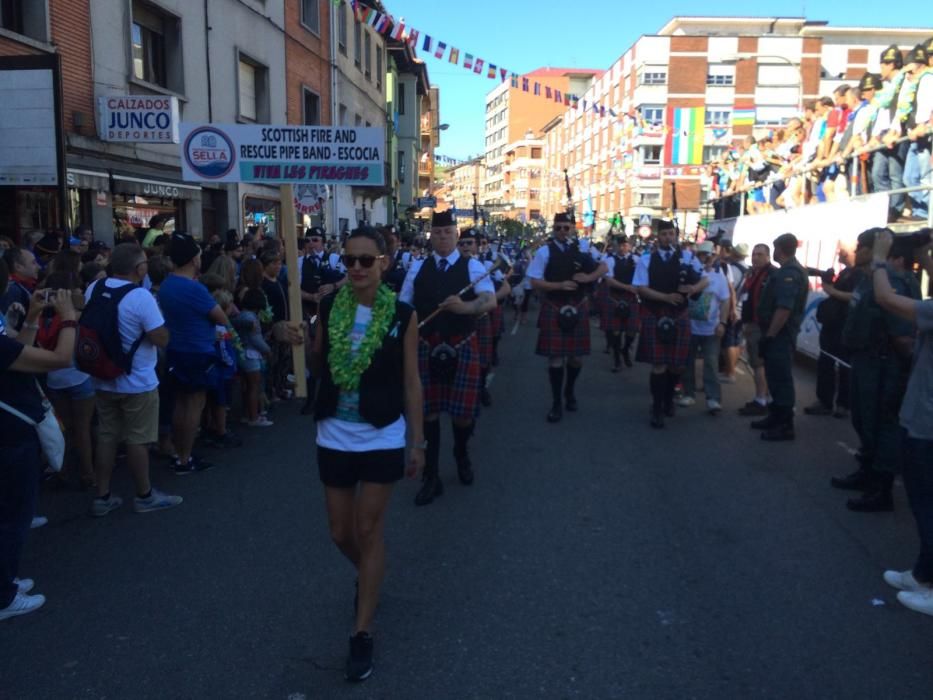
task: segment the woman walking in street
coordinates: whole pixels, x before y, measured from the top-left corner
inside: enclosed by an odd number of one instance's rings
[[[414,479],[423,467],[425,450],[422,414],[422,392],[417,362],[418,322],[413,307],[401,302],[381,280],[388,265],[384,239],[377,231],[365,225],[351,232],[342,260],[348,272],[349,283],[321,302],[312,356],[312,372],[320,381],[315,413],[320,478],[325,487],[330,533],[336,545],[357,569],[356,621],[350,641],[345,677],[350,681],[363,681],[372,673],[373,645],[371,627],[385,569],[384,516],[394,484],[405,475]]]

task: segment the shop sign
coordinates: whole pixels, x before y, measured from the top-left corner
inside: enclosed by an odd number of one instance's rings
[[[103,191],[96,191],[96,204],[99,206],[107,206],[107,192]]]
[[[222,125],[181,123],[181,155],[183,180],[195,182],[245,182],[271,184],[323,184],[365,186],[382,186],[384,182],[385,129],[380,127],[273,126],[257,125]]]
[[[326,185],[312,185],[303,184],[294,186],[294,205],[297,213],[301,215],[315,215],[319,213],[322,207],[322,202],[328,199],[328,189]]]
[[[98,134],[101,140],[111,142],[164,143],[178,143],[179,139],[178,125],[180,120],[177,97],[141,95],[112,95],[98,97]]]
[[[0,69],[0,185],[55,186],[59,185],[55,89],[55,77],[53,69],[13,69]]]

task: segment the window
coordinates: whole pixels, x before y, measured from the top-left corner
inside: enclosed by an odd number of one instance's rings
[[[713,146],[704,146],[703,151],[703,162],[706,163],[721,159],[724,154],[728,149],[728,146],[715,145]]]
[[[361,68],[362,52],[362,26],[359,21],[355,21],[354,28],[354,63],[357,68]]]
[[[316,34],[320,34],[320,15],[319,0],[301,0],[301,23],[310,31]]]
[[[364,75],[367,80],[371,80],[372,74],[372,52],[371,37],[368,32],[364,34]]]
[[[239,62],[238,83],[238,90],[239,116],[245,120],[257,121],[259,112],[258,106],[257,81],[257,67],[251,63],[241,58]]]
[[[354,126],[357,127],[361,127],[363,122],[362,117],[358,114],[356,114],[354,120]]]
[[[667,81],[667,72],[665,67],[661,66],[645,66],[640,77],[640,85],[665,85]]]
[[[640,147],[641,161],[644,164],[660,164],[661,160],[661,151],[662,147],[659,145],[645,145]]]
[[[340,103],[338,112],[339,116],[339,126],[347,126],[347,107]]]
[[[531,147],[531,159],[540,159],[542,156],[542,149],[539,147]]]
[[[724,65],[710,64],[708,68],[707,78],[706,82],[707,86],[730,86],[734,85],[735,75],[735,65]]]
[[[381,90],[383,75],[383,57],[382,48],[378,43],[376,46],[376,69],[375,67],[376,88]]]
[[[660,205],[661,201],[661,197],[660,192],[639,192],[638,197],[638,204],[641,206],[647,206],[651,207]]]
[[[7,30],[21,34],[25,33],[24,32],[23,4],[22,0],[0,0],[0,27]]]
[[[708,107],[705,111],[705,115],[704,120],[706,125],[711,125],[718,126],[723,125],[727,126],[731,124],[732,111],[728,108],[718,107]]]
[[[399,115],[405,115],[405,84],[399,81],[398,86],[398,108],[397,110]]]
[[[347,56],[347,17],[348,7],[346,2],[341,2],[338,12],[338,48],[343,55]]]
[[[405,151],[400,150],[397,152],[398,168],[398,179],[400,183],[405,183]]]
[[[48,3],[35,0],[0,0],[0,27],[6,30],[27,36],[38,41],[45,42],[49,41],[47,17]]]
[[[321,123],[320,110],[320,96],[304,87],[303,92],[303,125],[318,125]]]
[[[131,69],[131,78],[181,93],[183,90],[181,27],[178,19],[138,0],[134,0],[132,7],[132,19],[130,35],[132,64]]]
[[[664,106],[647,105],[640,108],[641,114],[645,122],[651,125],[661,125],[664,121]]]

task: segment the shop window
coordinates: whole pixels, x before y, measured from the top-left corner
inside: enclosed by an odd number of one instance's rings
[[[346,2],[341,2],[337,12],[338,18],[338,49],[345,57],[347,54],[347,20],[348,6]]]
[[[241,54],[238,63],[238,111],[240,119],[255,122],[269,122],[268,68]]]
[[[319,0],[301,0],[301,22],[304,27],[315,34],[320,34],[320,13]]]
[[[320,108],[320,96],[306,88],[303,88],[303,124],[308,125],[318,125],[321,123]]]
[[[132,47],[132,75],[135,79],[179,93],[183,92],[181,28],[180,21],[175,17],[139,0],[134,0],[132,7],[131,41]]]

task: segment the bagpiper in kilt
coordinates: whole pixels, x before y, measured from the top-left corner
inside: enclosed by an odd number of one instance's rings
[[[538,322],[539,334],[535,353],[547,357],[553,405],[547,416],[548,422],[558,422],[562,418],[564,406],[569,411],[577,411],[578,405],[574,391],[575,384],[582,369],[582,357],[590,353],[589,310],[583,285],[591,284],[606,273],[605,263],[597,263],[589,254],[581,252],[576,244],[570,241],[569,236],[573,227],[573,221],[569,214],[561,213],[554,216],[554,236],[548,243],[537,250],[528,271],[532,286],[544,295]]]
[[[623,358],[627,367],[632,367],[631,348],[640,330],[640,303],[635,288],[632,284],[637,263],[631,251],[631,245],[623,236],[617,253],[607,257],[607,272],[602,284],[607,288],[607,315],[605,329],[609,336],[614,361],[613,372],[618,372],[620,368],[620,360]]]
[[[498,257],[489,250],[486,238],[483,234],[479,234],[476,241],[480,248],[478,257],[491,277],[495,291],[496,307],[486,315],[478,319],[478,331],[480,335],[482,376],[480,395],[481,404],[485,407],[491,407],[492,399],[488,386],[488,374],[498,361],[498,345],[505,330],[504,317],[502,305],[509,297],[511,293],[511,287],[503,271],[494,268]]]
[[[636,360],[651,364],[650,386],[652,401],[650,425],[655,428],[664,428],[664,416],[674,417],[674,391],[680,375],[685,368],[691,337],[690,323],[687,311],[687,296],[699,293],[708,284],[708,280],[702,277],[696,261],[690,252],[676,248],[676,230],[673,222],[661,220],[656,249],[642,256],[637,265],[633,279],[633,283],[641,300],[641,332]]]
[[[493,287],[480,263],[457,252],[457,225],[450,211],[436,212],[432,219],[432,237],[433,253],[425,259],[413,262],[403,283],[400,299],[414,305],[419,319],[424,324],[419,330],[419,372],[422,380],[424,397],[424,432],[427,445],[422,486],[415,498],[416,505],[429,504],[444,491],[439,475],[440,433],[439,413],[444,412],[450,414],[454,438],[454,455],[459,479],[465,486],[473,483],[474,475],[467,448],[479,410],[480,369],[476,318],[494,307]],[[444,310],[429,320],[430,315],[440,308]],[[458,293],[472,285],[464,294]]]

